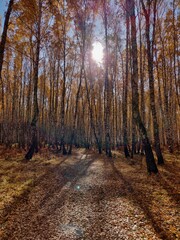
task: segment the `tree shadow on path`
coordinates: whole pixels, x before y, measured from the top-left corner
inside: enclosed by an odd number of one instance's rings
[[[5,240],[24,239],[22,240],[31,239],[37,239],[39,235],[41,239],[51,239],[50,235],[54,233],[50,232],[52,228],[51,223],[48,222],[49,217],[55,214],[56,210],[60,208],[64,203],[66,199],[66,192],[63,192],[63,187],[69,182],[71,183],[71,187],[75,186],[78,179],[85,175],[89,167],[94,161],[94,159],[81,159],[81,156],[77,156],[73,163],[73,155],[72,158],[71,164],[63,166],[61,166],[62,162],[66,161],[66,159],[62,160],[58,165],[56,165],[49,170],[39,179],[37,179],[37,185],[33,186],[31,190],[26,193],[24,193],[22,197],[13,202],[6,217],[6,225],[4,229],[4,233],[1,239]]]
[[[171,233],[165,231],[162,225],[163,223],[163,218],[162,220],[160,214],[157,213],[156,219],[151,209],[151,206],[153,198],[150,194],[148,197],[148,199],[144,199],[144,197],[139,189],[130,183],[131,182],[131,178],[122,174],[122,172],[115,166],[113,158],[109,160],[107,160],[110,164],[115,175],[121,182],[122,180],[124,184],[127,192],[127,195],[129,195],[131,200],[133,201],[135,205],[139,206],[143,211],[145,214],[147,218],[151,223],[151,224],[158,236],[162,239],[171,240],[175,238],[170,234]]]

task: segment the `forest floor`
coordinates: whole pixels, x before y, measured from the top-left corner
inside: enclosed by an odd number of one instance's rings
[[[24,152],[15,150],[8,151],[1,147],[0,150],[0,240],[65,240],[77,239],[92,240],[123,240],[127,239],[132,240],[138,240],[142,239],[153,240],[161,239],[165,240],[174,239],[180,239],[179,196],[180,158],[176,155],[172,155],[165,153],[166,162],[165,166],[159,166],[159,174],[155,175],[147,175],[144,157],[140,156],[135,156],[133,160],[124,158],[123,154],[118,152],[113,152],[113,158],[109,159],[104,155],[99,155],[90,150],[80,149],[74,149],[72,156],[63,156],[44,150],[40,153],[35,155],[31,161],[27,162],[23,161]]]

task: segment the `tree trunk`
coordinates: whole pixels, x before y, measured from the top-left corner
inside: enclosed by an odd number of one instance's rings
[[[88,87],[87,78],[86,73],[85,76],[85,82],[87,97],[89,109],[90,121],[91,127],[93,131],[93,132],[96,142],[99,153],[100,155],[102,152],[102,150],[101,141],[100,141],[98,136],[96,132],[96,129],[94,121],[94,117],[93,112],[92,105],[90,101],[90,95]]]
[[[14,0],[10,0],[8,6],[7,12],[6,12],[4,25],[1,39],[0,46],[0,79],[1,89],[2,93],[1,91],[2,97],[1,95],[2,99],[2,108],[3,118],[4,116],[4,89],[2,77],[2,70],[4,55],[6,41],[8,28],[9,26],[10,14],[11,16],[12,9],[14,2]]]
[[[104,18],[105,36],[105,100],[105,121],[105,141],[106,155],[109,155],[107,156],[112,157],[111,148],[111,144],[110,127],[110,107],[111,109],[110,100],[110,91],[109,74],[108,70],[109,66],[107,65],[109,65],[108,60],[109,62],[108,45],[108,34],[107,17],[107,4],[106,0],[104,0]]]
[[[124,96],[123,97],[123,135],[124,149],[124,153],[126,158],[130,156],[127,145],[128,145],[127,132],[127,98],[128,81],[129,71],[129,63],[128,65],[129,59],[129,25],[129,12],[126,12],[126,66],[125,79],[123,89]],[[126,8],[128,8],[128,1],[126,1]]]
[[[63,68],[63,82],[62,91],[61,108],[61,146],[63,155],[66,155],[67,153],[65,146],[64,138],[65,130],[65,122],[64,124],[65,116],[65,104],[66,88],[66,27],[64,22],[63,31],[64,32],[63,39],[63,65],[64,63]]]
[[[164,123],[166,135],[166,140],[170,154],[171,153],[173,152],[172,138],[171,133],[171,128],[169,120],[169,109],[168,92],[168,88],[167,83],[168,85],[167,74],[167,66],[166,61],[165,44],[164,39],[162,35],[162,32],[159,24],[159,32],[162,48],[162,75],[163,91],[164,107],[165,119]]]
[[[156,2],[155,0],[154,7],[154,14],[153,31],[152,42],[151,44],[150,35],[150,1],[148,0],[148,11],[145,7],[143,0],[141,0],[142,5],[145,16],[146,22],[146,35],[147,47],[148,67],[149,82],[150,96],[150,105],[152,114],[153,124],[153,130],[155,145],[155,149],[158,160],[158,164],[164,164],[164,160],[162,154],[160,146],[159,131],[159,126],[157,120],[157,116],[155,104],[154,84],[153,64],[153,54],[154,40],[156,17]]]
[[[158,171],[154,158],[152,150],[147,134],[147,132],[141,119],[141,117],[139,111],[139,103],[138,84],[138,68],[137,53],[136,30],[135,11],[135,5],[134,0],[129,0],[130,5],[128,11],[130,12],[131,26],[131,35],[132,51],[133,70],[131,79],[132,89],[132,100],[133,112],[133,116],[138,127],[142,135],[142,138],[145,148],[146,157],[147,169],[149,173],[157,173]]]
[[[81,56],[82,58],[80,74],[80,78],[78,86],[78,89],[76,95],[75,108],[73,122],[72,131],[70,139],[70,146],[68,152],[68,154],[71,154],[72,152],[72,147],[74,139],[75,133],[76,124],[77,116],[78,106],[80,93],[82,82],[83,75],[84,71],[85,52],[85,36],[86,38],[85,26],[84,27],[82,37],[83,37],[82,42]],[[85,25],[85,23],[83,24]]]
[[[37,123],[39,114],[38,103],[38,98],[37,94],[38,90],[38,81],[39,63],[40,51],[40,47],[41,39],[40,41],[41,33],[41,24],[42,8],[42,4],[41,0],[39,0],[39,13],[37,34],[36,39],[37,39],[35,64],[34,71],[34,89],[33,108],[33,118],[31,122],[31,134],[32,136],[31,141],[31,145],[29,150],[25,156],[26,159],[29,160],[31,159],[34,153],[34,152],[38,152],[38,148],[37,129]]]
[[[177,65],[176,61],[178,62],[179,60],[178,56],[176,60],[176,55],[178,55],[178,51],[177,46],[178,45],[177,30],[175,24],[175,0],[173,0],[173,65],[174,73],[175,85],[175,89],[177,100],[179,107],[180,107],[180,79],[177,73],[177,68],[178,64]],[[179,67],[178,70],[179,72]]]

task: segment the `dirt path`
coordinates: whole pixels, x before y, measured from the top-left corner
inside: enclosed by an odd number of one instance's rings
[[[152,202],[152,194],[157,187],[161,187],[160,183],[153,178],[147,180],[147,176],[139,175],[140,181],[136,181],[137,175],[131,174],[137,170],[137,166],[132,166],[122,161],[110,159],[82,150],[75,155],[64,159],[59,165],[53,168],[35,185],[33,189],[20,200],[7,216],[7,220],[3,227],[4,232],[2,240],[46,240],[44,239],[54,240],[58,239],[63,240],[79,239],[90,240],[111,240],[130,239],[128,240],[145,239],[149,240],[162,239],[178,239],[178,230],[179,226],[177,204],[176,199],[173,200],[169,194],[164,202],[162,199],[158,204],[163,209],[155,209],[156,204]],[[165,223],[167,214],[173,214],[173,218],[172,222]],[[150,183],[149,189],[143,189],[143,180]],[[170,204],[170,208],[166,213],[161,212]],[[167,228],[175,228],[174,232]],[[142,198],[147,195],[148,199]],[[157,212],[157,218],[155,217]],[[142,188],[143,194],[141,192]]]

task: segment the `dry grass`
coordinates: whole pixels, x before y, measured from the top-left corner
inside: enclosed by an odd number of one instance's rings
[[[0,213],[2,214],[3,210],[8,206],[12,204],[17,198],[22,196],[25,192],[30,191],[31,188],[34,187],[39,178],[43,176],[47,171],[49,165],[49,169],[50,168],[58,164],[59,164],[59,158],[46,150],[44,150],[40,153],[35,155],[32,160],[28,162],[24,161],[25,152],[16,149],[6,150],[1,147],[0,158]]]

